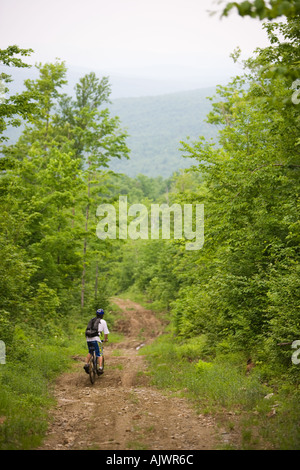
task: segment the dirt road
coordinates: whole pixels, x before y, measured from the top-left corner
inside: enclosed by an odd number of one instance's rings
[[[161,322],[152,312],[129,300],[113,299],[122,310],[125,319],[118,324],[125,337],[124,341],[117,344],[109,344],[105,346],[105,372],[92,386],[87,375],[83,370],[83,358],[77,358],[74,370],[61,376],[56,383],[55,394],[58,403],[52,414],[52,422],[41,450],[79,450],[83,449],[108,450],[205,450],[214,449],[217,444],[216,426],[212,418],[196,414],[186,400],[158,390],[149,384],[149,378],[143,373],[147,367],[143,356],[138,355],[138,349],[142,343],[146,344],[162,332],[163,326]]]

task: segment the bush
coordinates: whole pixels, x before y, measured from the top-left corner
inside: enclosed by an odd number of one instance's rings
[[[205,373],[210,370],[213,366],[213,364],[211,363],[205,362],[201,360],[199,361],[198,361],[196,365],[196,369],[197,373]]]
[[[178,356],[186,359],[192,362],[197,360],[205,355],[206,351],[206,346],[207,340],[205,336],[201,335],[187,340],[181,344],[175,344],[178,352]]]

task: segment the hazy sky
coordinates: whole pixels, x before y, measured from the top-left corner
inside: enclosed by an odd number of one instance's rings
[[[25,48],[32,48],[35,52],[28,62],[53,61],[56,57],[66,61],[67,66],[75,65],[104,71],[109,74],[116,73],[153,78],[171,76],[176,66],[176,73],[188,78],[194,75],[204,75],[216,77],[234,69],[229,54],[239,45],[247,58],[255,48],[267,44],[266,35],[259,20],[243,19],[234,14],[228,18],[220,20],[218,15],[211,17],[207,10],[221,10],[221,6],[212,0],[46,0],[0,0],[0,49],[15,44]]]

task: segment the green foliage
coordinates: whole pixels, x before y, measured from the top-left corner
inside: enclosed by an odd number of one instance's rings
[[[143,348],[142,354],[146,354],[149,361],[154,384],[159,387],[167,388],[178,391],[185,390],[197,403],[201,410],[208,407],[212,410],[219,411],[222,407],[252,409],[257,405],[268,389],[261,385],[257,378],[248,378],[245,373],[245,369],[242,362],[238,362],[238,365],[229,358],[221,361],[207,362],[200,359],[203,348],[203,338],[197,338],[202,345],[197,347],[198,354],[198,361],[195,355],[193,360],[184,354],[185,349],[195,349],[195,339],[178,344],[175,338],[168,334],[157,339],[153,345]]]
[[[128,145],[131,150],[129,161],[123,161],[115,160],[111,162],[110,168],[119,173],[125,173],[133,178],[141,174],[154,178],[159,175],[166,179],[176,172],[191,165],[192,161],[183,158],[179,150],[180,141],[189,135],[192,140],[198,139],[200,135],[204,135],[207,139],[216,138],[217,131],[205,121],[210,108],[210,101],[206,98],[214,92],[214,88],[209,88],[152,97],[115,99],[110,107],[112,113],[119,116],[128,132]]]
[[[10,75],[4,72],[0,73],[0,143],[8,139],[1,134],[10,126],[17,127],[21,125],[22,120],[30,118],[35,109],[34,105],[31,101],[32,96],[30,93],[26,92],[21,93],[7,97],[6,94],[10,89],[5,85],[11,82],[12,80]],[[0,49],[0,65],[7,67],[11,66],[20,68],[30,67],[30,65],[24,63],[20,57],[28,56],[34,51],[31,49],[21,49],[16,45],[7,47],[6,49]]]
[[[237,77],[226,87],[218,87],[219,99],[214,104],[208,120],[223,127],[219,134],[220,149],[202,140],[193,145],[184,142],[183,149],[196,159],[208,190],[205,197],[206,216],[205,231],[205,244],[203,250],[192,258],[197,268],[193,282],[182,282],[178,297],[173,304],[174,320],[177,331],[182,337],[205,332],[213,352],[225,338],[229,338],[233,348],[245,350],[249,355],[256,350],[258,344],[265,344],[272,362],[281,361],[288,367],[292,367],[290,352],[282,352],[276,343],[295,340],[299,332],[299,306],[298,285],[299,255],[297,233],[299,210],[296,196],[299,191],[299,150],[297,144],[299,125],[296,106],[291,103],[290,78],[283,75],[270,80],[265,67],[259,68],[267,59],[276,65],[277,52],[284,49],[279,39],[274,39],[276,29],[291,39],[291,23],[279,27],[275,25],[270,29],[273,46],[259,52],[257,58],[247,63],[251,73],[243,78]],[[288,65],[290,56],[295,61],[297,36],[294,29],[294,40],[285,56],[281,54],[283,65]],[[186,255],[182,260],[182,270],[192,262]]]
[[[140,290],[152,303],[158,302],[170,310],[177,337],[181,340],[205,337],[204,357],[211,362],[214,357],[240,355],[245,363],[250,357],[260,365],[261,376],[272,383],[278,380],[285,380],[298,386],[300,369],[291,362],[291,347],[282,347],[282,343],[291,344],[299,335],[299,169],[299,108],[292,100],[292,84],[299,62],[299,18],[294,18],[282,24],[271,23],[265,26],[270,39],[270,47],[256,51],[256,56],[245,62],[245,75],[236,77],[226,86],[218,86],[207,121],[220,127],[217,143],[202,138],[195,142],[188,139],[182,143],[182,151],[196,162],[190,170],[173,176],[160,200],[169,203],[205,203],[205,242],[202,250],[187,253],[181,241],[140,241],[124,243],[118,268],[122,289],[133,288]]]
[[[14,346],[15,363],[10,362],[0,368],[0,414],[2,418],[0,426],[0,446],[1,450],[12,449],[32,449],[39,445],[47,427],[47,412],[53,401],[49,392],[49,381],[64,370],[69,361],[61,348],[47,346],[45,342],[36,346],[30,343],[26,344],[24,333],[19,329]]]
[[[243,17],[248,16],[255,18],[257,17],[261,20],[265,18],[271,20],[281,16],[285,16],[288,18],[292,18],[300,14],[300,4],[298,0],[270,0],[268,3],[264,0],[256,0],[252,2],[248,1],[244,1],[240,3],[236,2],[232,2],[228,3],[223,11],[223,16],[227,16],[230,11],[234,8],[236,8],[239,15]]]
[[[213,367],[212,363],[209,363],[202,360],[199,360],[196,365],[196,366],[197,373],[201,373],[200,374],[207,372]]]
[[[298,449],[300,436],[298,423],[299,417],[299,390],[283,381],[279,386],[278,368],[274,373],[274,388],[265,382],[271,378],[264,375],[264,367],[270,374],[271,370],[268,364],[257,364],[250,374],[246,374],[246,365],[245,356],[239,352],[229,353],[231,343],[224,341],[222,351],[213,359],[208,362],[205,358],[206,354],[207,339],[203,336],[196,337],[186,340],[178,340],[172,330],[158,338],[150,345],[143,348],[140,353],[146,355],[149,364],[152,383],[157,387],[171,390],[192,399],[194,405],[201,414],[214,414],[217,419],[221,416],[222,428],[225,424],[232,427],[242,436],[241,449],[251,449],[264,448],[264,442],[271,443],[275,449]],[[228,421],[227,411],[230,411],[233,422]],[[256,440],[251,438],[252,434],[257,435]]]

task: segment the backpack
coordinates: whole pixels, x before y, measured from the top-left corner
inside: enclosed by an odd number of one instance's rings
[[[96,317],[95,317],[91,319],[88,324],[85,333],[86,337],[90,338],[93,337],[98,336],[98,330],[99,324],[101,321],[101,319]]]

